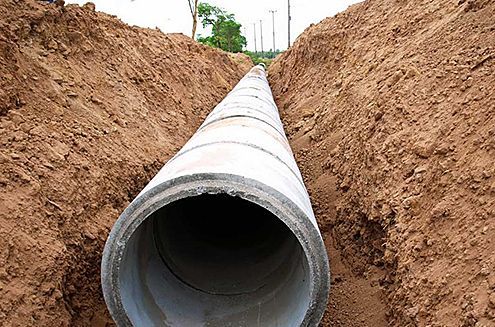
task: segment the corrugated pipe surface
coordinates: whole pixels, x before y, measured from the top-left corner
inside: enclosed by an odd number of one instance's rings
[[[164,166],[121,215],[110,233],[103,253],[101,278],[105,300],[112,316],[119,326],[317,326],[326,306],[329,288],[329,271],[326,251],[314,216],[308,194],[290,148],[262,66],[255,66],[211,113],[186,145]]]

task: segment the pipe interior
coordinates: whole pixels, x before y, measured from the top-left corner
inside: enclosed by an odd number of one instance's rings
[[[307,259],[297,238],[285,224],[268,210],[252,202],[225,194],[203,194],[174,201],[154,212],[134,231],[126,245],[119,268],[120,298],[127,316],[134,325],[191,326],[299,326],[303,320],[310,303],[310,272]]]

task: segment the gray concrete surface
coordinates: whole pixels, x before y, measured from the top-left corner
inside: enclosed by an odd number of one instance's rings
[[[326,307],[329,289],[329,271],[327,254],[315,219],[307,192],[284,132],[263,68],[258,66],[253,68],[210,114],[192,138],[157,174],[122,214],[113,227],[105,246],[102,262],[102,284],[105,301],[118,326],[317,326]]]

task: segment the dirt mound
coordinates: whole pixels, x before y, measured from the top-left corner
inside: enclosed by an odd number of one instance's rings
[[[352,7],[347,11],[307,29],[290,50],[281,55],[270,67],[270,81],[299,163],[302,168],[330,253],[333,275],[332,299],[323,326],[378,326],[388,324],[395,326],[495,326],[495,25],[495,2],[487,0],[428,0],[402,1],[370,0]]]
[[[234,57],[201,45],[182,35],[165,35],[156,30],[131,28],[113,17],[95,12],[93,5],[60,7],[32,1],[6,1],[0,2],[0,294],[0,326],[52,326],[105,325],[109,318],[100,292],[99,267],[102,248],[110,228],[120,213],[168,158],[175,153],[192,134],[205,116],[245,73],[250,64],[242,57]]]

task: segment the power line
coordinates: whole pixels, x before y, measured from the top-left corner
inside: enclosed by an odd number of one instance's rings
[[[260,35],[261,41],[261,55],[262,57],[264,52],[263,47],[263,33],[262,24],[262,20],[260,20],[260,29],[261,37]]]
[[[274,14],[278,11],[274,10],[270,10],[268,11],[272,13],[272,23],[273,39],[273,52],[274,54],[276,50],[275,43],[275,27]]]
[[[254,33],[254,45],[255,53],[257,53],[257,48],[256,33],[256,23],[253,23]]]

